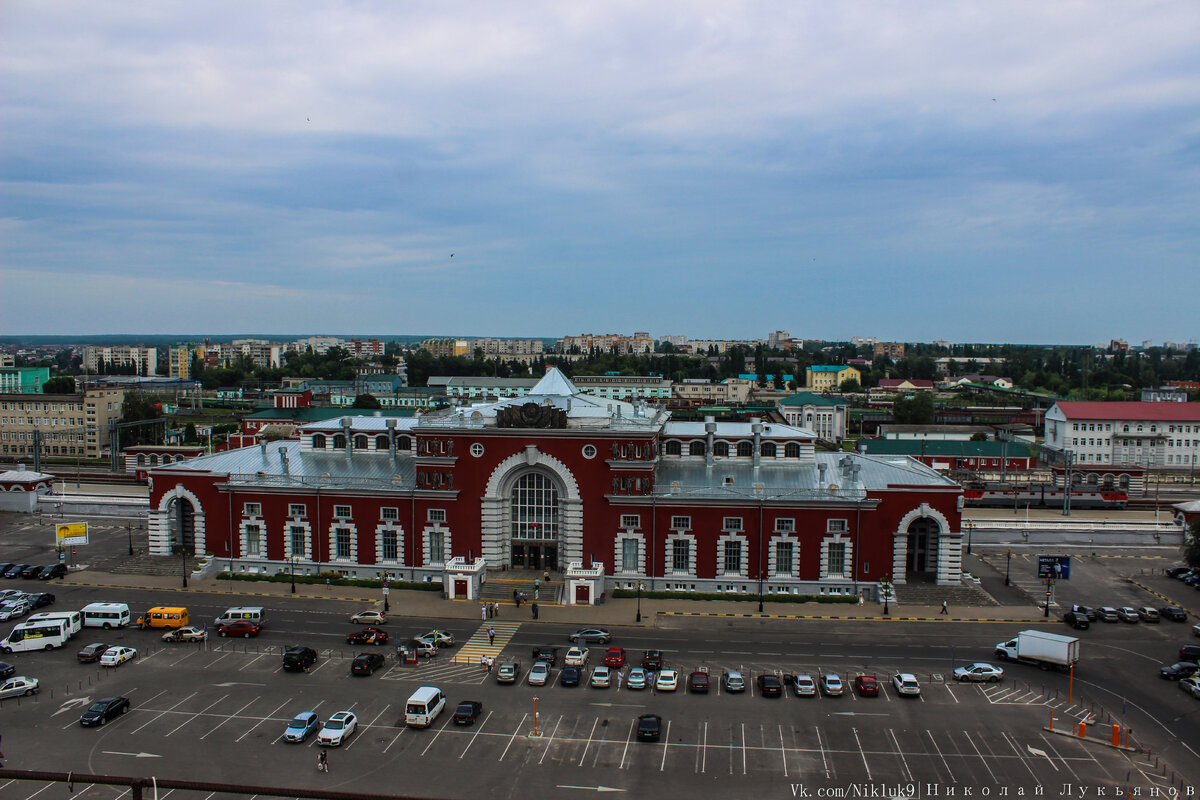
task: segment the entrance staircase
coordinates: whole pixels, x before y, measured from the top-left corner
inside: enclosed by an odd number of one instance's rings
[[[508,570],[506,571],[489,571],[486,582],[481,586],[479,600],[485,601],[499,602],[508,607],[512,606],[514,590],[525,594],[525,603],[536,602],[541,606],[549,606],[562,605],[563,582],[552,579],[548,582],[543,580],[541,572],[526,570]],[[535,601],[535,581],[537,581],[537,598]]]
[[[959,606],[975,607],[1000,605],[997,601],[977,583],[965,581],[958,585],[938,585],[931,581],[916,581],[895,585],[896,598],[899,605],[912,606],[940,606],[944,600],[950,607]]]

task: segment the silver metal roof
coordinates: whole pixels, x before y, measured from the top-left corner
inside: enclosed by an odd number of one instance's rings
[[[418,425],[418,417],[406,417],[360,416],[345,414],[351,421],[351,432],[356,433],[370,433],[383,434],[387,433],[388,427],[387,421],[392,418],[396,421],[395,426],[397,431],[409,431]],[[343,416],[330,419],[306,424],[299,429],[303,432],[341,432]]]
[[[323,452],[303,451],[298,441],[268,443],[265,459],[262,447],[248,447],[200,457],[151,471],[152,475],[167,471],[191,471],[230,474],[230,484],[268,486],[307,486],[329,488],[369,488],[410,490],[415,484],[415,465],[411,456],[404,454],[392,455],[373,451],[357,451],[348,459],[345,450]],[[284,474],[280,451],[287,451],[288,473]]]
[[[816,439],[816,434],[810,430],[778,423],[763,422],[763,439]],[[670,421],[664,425],[662,435],[666,437],[701,438],[706,436],[705,423],[693,421]],[[750,422],[716,422],[716,438],[748,439],[753,437]]]

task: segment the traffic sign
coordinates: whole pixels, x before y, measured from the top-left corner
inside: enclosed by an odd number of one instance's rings
[[[76,523],[60,524],[56,525],[56,538],[58,546],[84,544],[88,544],[88,523],[84,522],[82,523]]]
[[[1070,572],[1070,556],[1058,555],[1038,555],[1038,579],[1069,580]]]

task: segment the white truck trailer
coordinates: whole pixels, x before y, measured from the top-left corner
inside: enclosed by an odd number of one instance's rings
[[[1048,670],[1056,668],[1068,669],[1079,660],[1079,639],[1062,635],[1034,630],[1020,631],[1013,639],[995,645],[995,657],[999,659],[1036,665]]]

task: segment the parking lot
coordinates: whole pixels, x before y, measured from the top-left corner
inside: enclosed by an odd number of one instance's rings
[[[330,756],[330,786],[358,791],[393,792],[397,779],[422,782],[421,794],[462,796],[465,792],[492,792],[499,775],[510,775],[521,788],[610,787],[664,796],[742,796],[751,789],[769,791],[793,783],[809,786],[928,783],[970,786],[1165,785],[1142,757],[1043,731],[1052,710],[1063,728],[1090,711],[1018,678],[984,685],[947,683],[940,674],[919,674],[923,692],[918,698],[897,697],[888,680],[902,665],[877,664],[881,696],[863,699],[849,690],[843,697],[760,697],[751,678],[745,694],[726,695],[716,680],[709,695],[557,686],[531,688],[524,682],[530,656],[524,647],[504,653],[524,662],[519,684],[501,686],[482,667],[441,657],[413,668],[390,663],[372,677],[350,676],[347,650],[326,650],[309,674],[280,672],[280,645],[262,640],[160,646],[154,632],[126,631],[119,634],[144,651],[137,660],[107,671],[73,663],[73,652],[21,654],[22,668],[42,675],[44,690],[37,698],[0,703],[9,767],[52,770],[63,753],[99,774],[138,774],[161,763],[178,779],[305,786],[317,780],[315,736],[302,746],[282,743],[280,733],[296,712],[313,709],[323,719],[337,709],[357,714],[360,729]],[[441,686],[451,704],[430,730],[402,727],[403,701],[419,685]],[[78,715],[92,698],[120,693],[132,698],[133,711],[98,730],[78,727]],[[634,720],[647,712],[662,715],[665,736],[656,744],[635,741]],[[481,700],[484,712],[473,727],[451,725],[453,705],[463,699]],[[717,661],[705,665],[715,677],[725,668],[740,668],[750,678],[780,665]],[[0,786],[0,797],[30,797],[39,788],[31,783]],[[786,667],[816,675],[839,666],[815,661]],[[121,791],[95,786],[96,797],[117,797]],[[56,742],[55,753],[36,744],[50,737]],[[598,663],[604,649],[592,648],[592,663]]]

